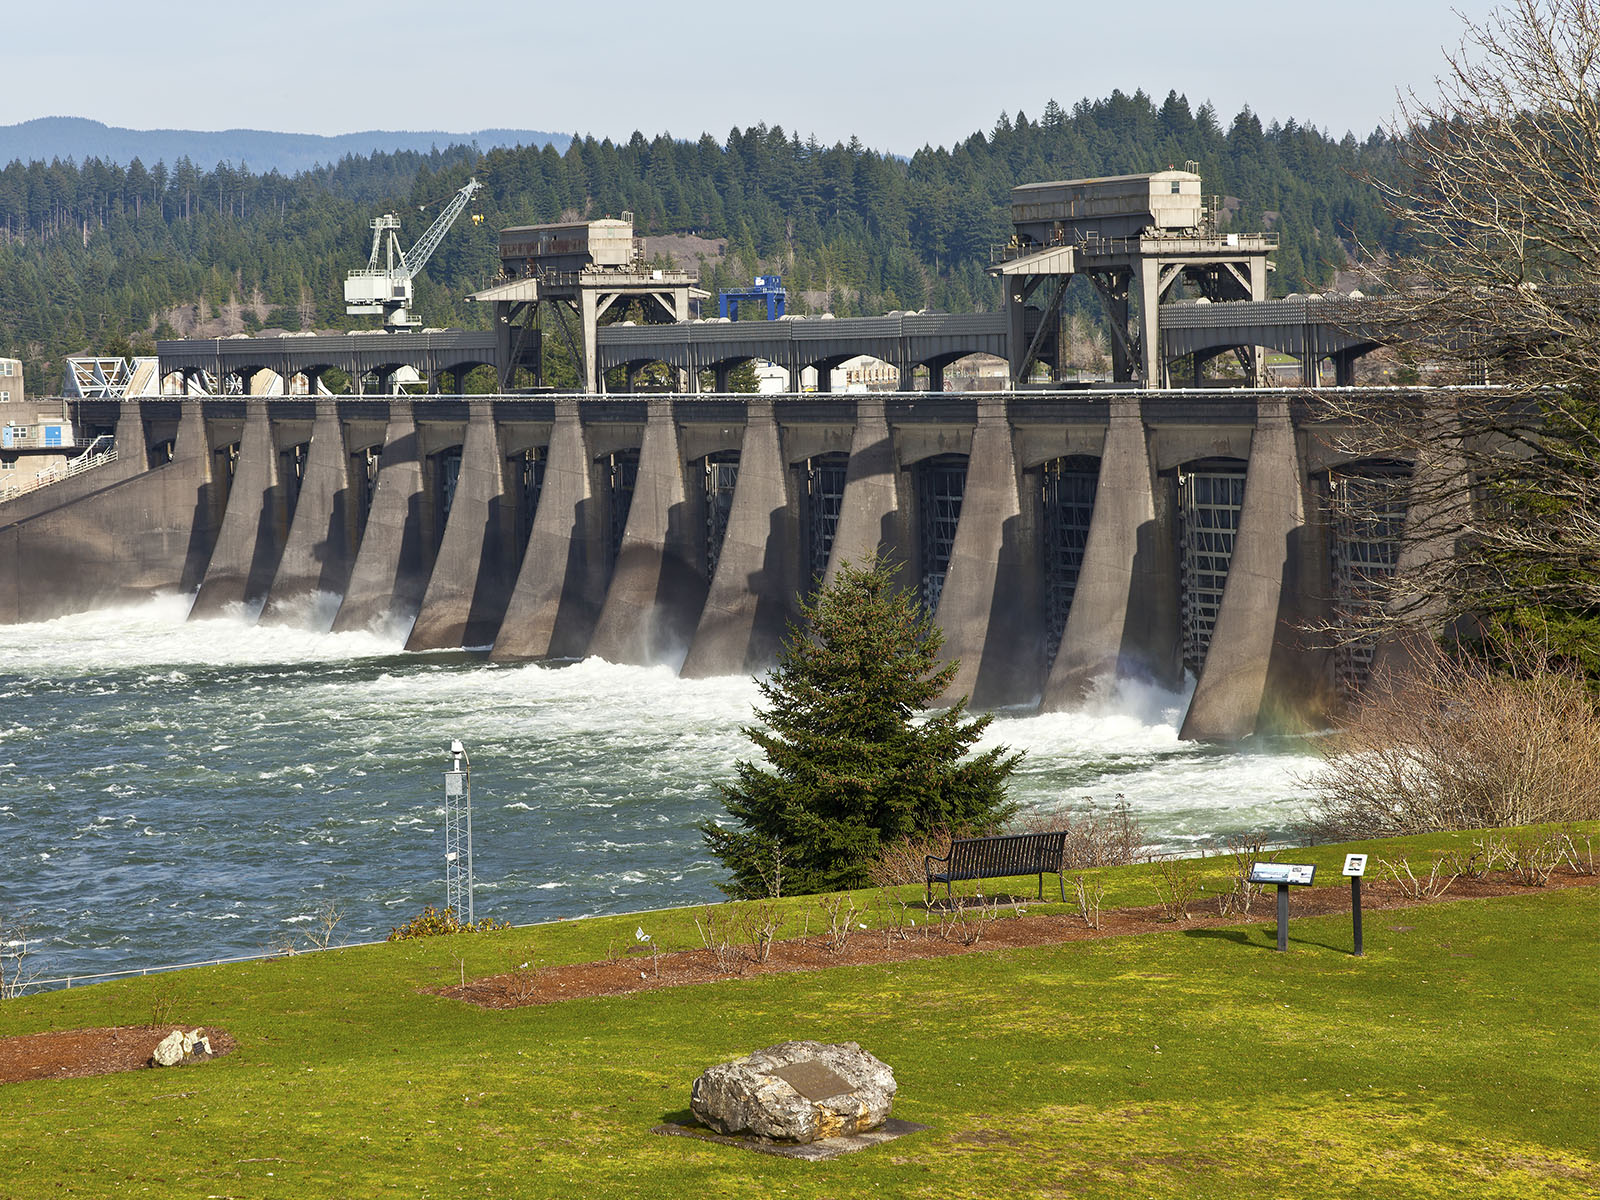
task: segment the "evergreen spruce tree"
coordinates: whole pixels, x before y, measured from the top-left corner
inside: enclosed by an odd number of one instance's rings
[[[762,723],[743,730],[766,756],[768,766],[742,760],[736,783],[722,787],[728,810],[739,826],[729,830],[709,821],[700,827],[711,850],[734,874],[725,892],[737,898],[836,890],[864,885],[883,844],[938,829],[992,833],[1014,809],[1005,799],[1005,782],[1022,757],[1002,746],[967,755],[992,718],[967,715],[964,702],[920,716],[950,685],[958,665],[937,663],[942,637],[925,607],[897,585],[891,566],[876,560],[861,569],[845,563],[834,582],[802,607],[802,624],[792,628],[778,666],[760,685],[768,706],[757,714]]]

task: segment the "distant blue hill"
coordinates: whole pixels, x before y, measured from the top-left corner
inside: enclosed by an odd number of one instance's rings
[[[571,136],[534,130],[490,129],[459,133],[439,131],[370,131],[330,136],[237,129],[221,131],[137,130],[110,126],[85,118],[48,117],[0,127],[0,166],[19,159],[23,162],[97,158],[125,165],[137,156],[148,168],[160,160],[170,166],[184,156],[207,172],[223,161],[261,175],[274,169],[287,176],[352,155],[408,150],[423,152],[474,142],[484,152],[494,147],[549,144],[564,152]]]

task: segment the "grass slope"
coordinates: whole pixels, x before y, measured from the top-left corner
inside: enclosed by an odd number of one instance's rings
[[[510,1011],[480,1011],[416,990],[517,965],[596,958],[641,923],[672,949],[693,942],[691,913],[593,921],[324,953],[31,996],[0,1004],[0,1035],[91,1025],[144,1023],[163,1004],[182,1022],[225,1027],[240,1040],[237,1053],[200,1067],[0,1087],[0,1197],[147,1195],[163,1197],[494,1196],[1096,1196],[1591,1196],[1600,1185],[1600,1039],[1600,891],[1584,888],[1371,914],[1364,960],[1349,956],[1349,918],[1296,919],[1289,954],[1274,954],[1272,923],[760,978]],[[894,1067],[901,1087],[895,1113],[930,1130],[832,1163],[797,1163],[647,1132],[686,1105],[690,1082],[703,1067],[791,1037],[858,1041]],[[1111,871],[1107,904],[1151,902],[1147,870]],[[1337,860],[1342,847],[1283,856]]]

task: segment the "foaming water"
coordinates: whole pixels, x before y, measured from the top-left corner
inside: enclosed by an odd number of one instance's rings
[[[337,634],[251,621],[250,614],[187,622],[188,598],[171,596],[131,607],[0,629],[0,755],[10,783],[0,809],[0,914],[28,913],[36,965],[44,974],[79,973],[259,952],[296,936],[327,902],[343,910],[340,937],[364,941],[442,898],[442,777],[451,738],[464,740],[473,758],[474,844],[480,914],[521,922],[716,900],[721,867],[705,856],[697,823],[724,814],[717,786],[753,748],[741,733],[761,695],[749,677],[679,680],[670,668],[627,668],[592,660],[566,666],[498,665],[470,653],[404,654],[404,628]],[[1126,684],[1076,713],[999,716],[985,738],[1027,752],[1011,791],[1024,810],[1111,804],[1122,794],[1157,842],[1179,847],[1248,829],[1282,834],[1300,806],[1292,779],[1310,764],[1291,744],[1234,752],[1177,740],[1187,696]],[[311,603],[306,614],[320,627],[326,607]]]

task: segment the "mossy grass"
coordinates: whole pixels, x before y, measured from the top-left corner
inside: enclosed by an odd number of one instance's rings
[[[230,1031],[239,1049],[203,1066],[1,1086],[0,1196],[627,1196],[643,1195],[892,1196],[1589,1196],[1600,1183],[1600,943],[1600,889],[1572,888],[1372,914],[1363,959],[1348,954],[1348,916],[1296,919],[1287,955],[1274,953],[1271,923],[746,979],[515,1010],[480,1010],[421,990],[521,965],[591,960],[632,945],[641,926],[667,950],[698,945],[691,909],[333,951],[36,994],[0,1003],[0,1034],[147,1022],[154,1012]],[[647,1132],[686,1107],[689,1084],[703,1067],[783,1039],[857,1040],[895,1068],[901,1089],[895,1113],[929,1130],[833,1163],[790,1162]],[[1417,863],[1472,844],[1466,833],[1352,847]],[[1152,871],[1139,867],[1105,870],[1106,905],[1154,903]],[[1319,864],[1319,883],[1335,887],[1345,847],[1316,847],[1280,856]],[[791,924],[817,904],[798,896],[780,902]],[[1232,860],[1196,865],[1224,886]],[[876,892],[856,894],[870,925]]]

